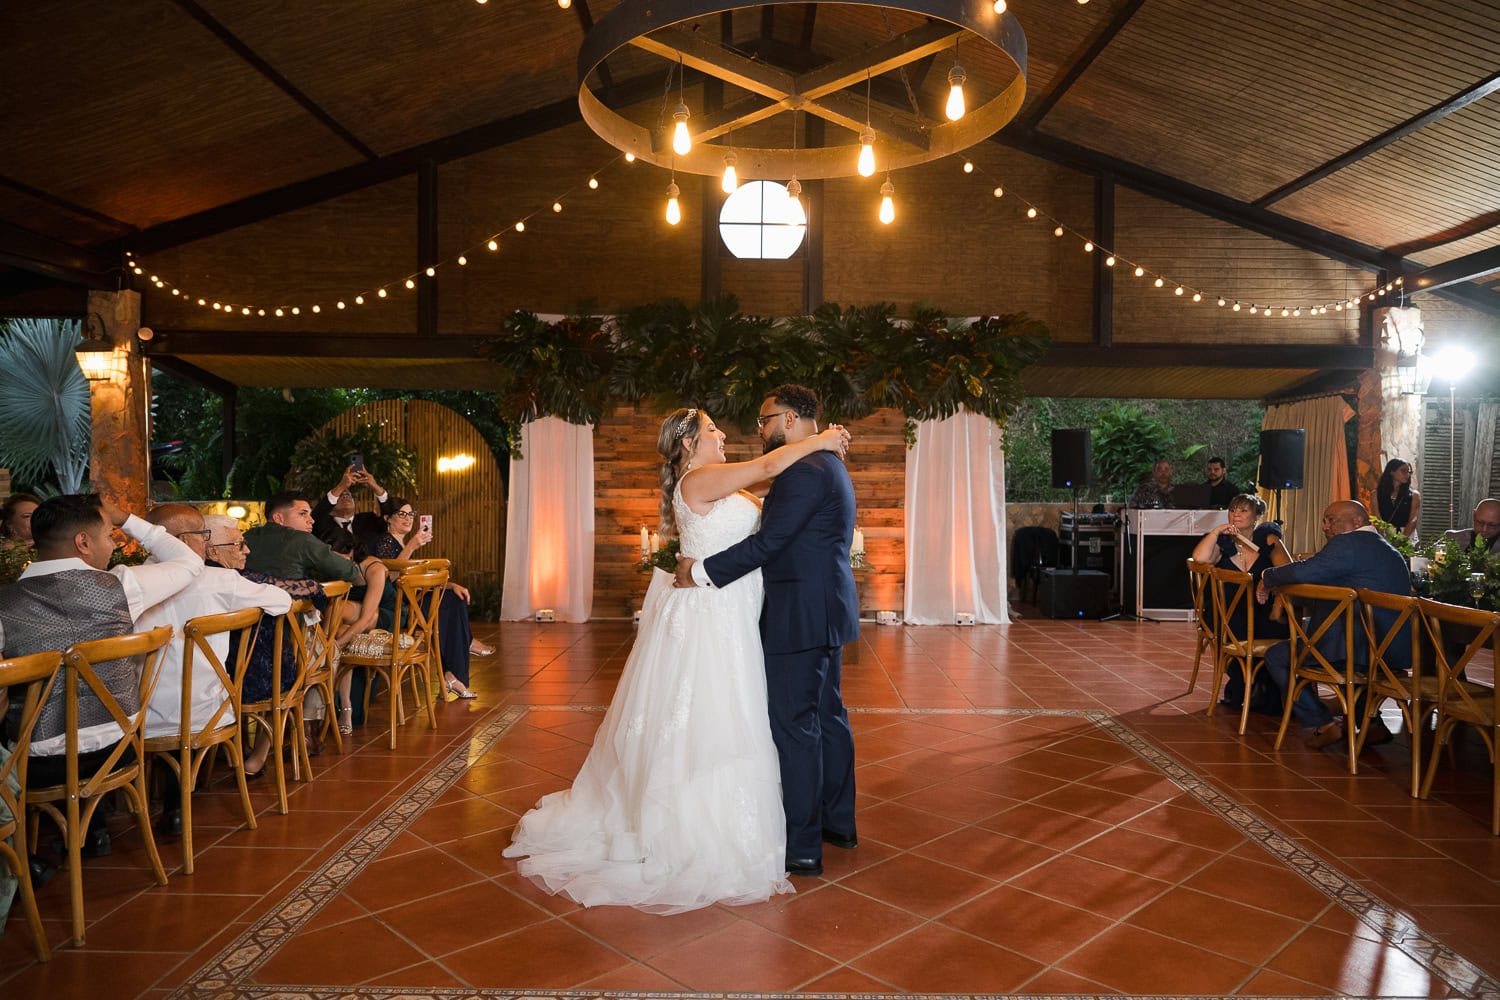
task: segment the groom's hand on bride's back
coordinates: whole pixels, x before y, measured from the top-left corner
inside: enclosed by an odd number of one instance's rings
[[[691,588],[697,586],[691,574],[691,568],[695,560],[691,558],[679,556],[675,570],[675,581],[674,586],[680,588]]]

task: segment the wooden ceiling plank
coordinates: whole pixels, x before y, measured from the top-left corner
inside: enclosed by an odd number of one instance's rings
[[[581,29],[582,34],[586,37],[595,24],[587,0],[573,0],[573,8]],[[613,77],[605,61],[601,61],[596,70],[600,84],[603,88],[608,89],[614,86]]]
[[[1067,70],[1056,84],[1032,108],[1024,120],[1027,127],[1034,129],[1038,127],[1043,119],[1063,98],[1076,81],[1082,76],[1122,30],[1143,4],[1145,0],[1130,0],[1122,5],[1078,59]]]
[[[764,63],[750,58],[683,28],[672,27],[649,35],[638,36],[630,41],[633,46],[672,62],[677,62],[761,96],[779,100],[795,91],[795,77]]]
[[[1483,250],[1407,275],[1405,279],[1407,288],[1413,292],[1422,291],[1435,291],[1458,283],[1472,281],[1500,271],[1500,245]]]
[[[426,159],[441,164],[491,150],[577,122],[581,118],[576,97],[562,100],[361,164],[327,173],[153,227],[100,248],[105,251],[128,248],[144,255],[205,238],[415,173]],[[611,106],[630,105],[660,92],[661,76],[655,72],[623,82],[603,98]]]
[[[945,22],[934,22],[911,30],[861,52],[803,73],[796,80],[796,92],[805,97],[814,99],[865,81],[867,76],[875,77],[936,54],[952,46],[964,30]]]
[[[1253,202],[1254,206],[1263,208],[1334,173],[1376,151],[1394,143],[1438,120],[1500,90],[1500,70],[1485,79],[1374,137],[1343,154],[1330,160],[1277,188]]]
[[[50,192],[39,189],[13,178],[0,175],[0,184],[31,197],[55,206],[68,213],[92,220],[124,233],[134,229],[132,225],[89,207],[81,205]]]
[[[285,94],[367,160],[378,160],[378,154],[297,87],[281,73],[193,0],[172,0],[176,5],[224,44],[265,79]]]
[[[115,288],[123,269],[121,258],[115,254],[81,248],[0,220],[0,263],[55,280],[93,288]]]

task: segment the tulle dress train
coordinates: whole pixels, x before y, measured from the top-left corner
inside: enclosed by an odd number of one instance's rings
[[[647,591],[637,639],[590,752],[570,790],[547,795],[521,821],[505,856],[522,857],[518,870],[547,890],[586,905],[624,905],[666,915],[718,903],[750,904],[793,889],[784,874],[785,831],[777,755],[770,735],[759,628],[762,586],[758,571],[720,589],[673,589],[671,576],[657,569]],[[683,554],[702,559],[754,531],[759,507],[742,495],[724,498],[701,518],[685,507],[678,495],[675,507]]]

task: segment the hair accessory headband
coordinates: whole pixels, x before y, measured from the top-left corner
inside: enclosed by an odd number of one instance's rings
[[[680,439],[685,436],[690,426],[696,425],[698,416],[698,412],[696,408],[689,408],[680,424],[675,436]]]

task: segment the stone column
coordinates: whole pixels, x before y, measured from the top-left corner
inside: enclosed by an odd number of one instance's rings
[[[141,352],[137,335],[141,325],[141,298],[135,291],[89,292],[86,336],[111,342],[126,359],[125,375],[89,381],[92,421],[91,479],[99,492],[127,511],[144,516],[149,496],[149,431],[150,377],[149,362]]]
[[[1419,392],[1404,392],[1402,386],[1404,368],[1398,365],[1398,356],[1404,362],[1413,361],[1421,336],[1420,310],[1411,307],[1403,309],[1393,308],[1375,310],[1372,319],[1376,332],[1376,370],[1361,377],[1360,388],[1359,492],[1373,514],[1378,509],[1374,503],[1375,487],[1386,463],[1393,458],[1403,458],[1420,472],[1424,396]],[[1379,407],[1377,420],[1366,420],[1366,398]],[[1375,435],[1367,444],[1366,435],[1371,432]]]

